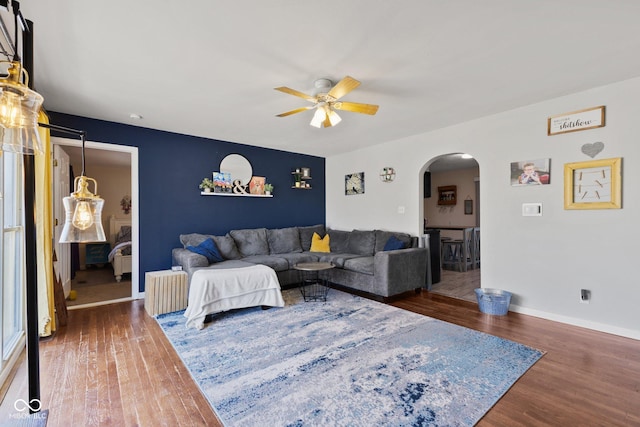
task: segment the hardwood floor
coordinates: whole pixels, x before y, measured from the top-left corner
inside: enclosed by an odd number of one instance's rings
[[[143,300],[69,311],[69,324],[50,341],[40,343],[42,407],[50,410],[48,426],[203,426],[221,426],[215,414],[155,321],[144,312]],[[491,316],[479,313],[477,304],[424,291],[420,294],[394,302],[395,306],[516,341],[546,351],[546,355],[530,369],[480,421],[479,426],[532,426],[539,425],[562,426],[623,426],[640,425],[640,341],[615,336],[514,313],[503,316]]]

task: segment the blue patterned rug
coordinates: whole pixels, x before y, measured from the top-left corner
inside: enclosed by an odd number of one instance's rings
[[[157,320],[225,426],[462,426],[475,424],[526,371],[542,356],[542,352],[517,343],[331,289],[326,302],[304,302],[298,289],[283,291],[286,307],[266,310],[255,308],[224,313],[218,316],[202,330],[186,329],[183,311],[159,316]]]

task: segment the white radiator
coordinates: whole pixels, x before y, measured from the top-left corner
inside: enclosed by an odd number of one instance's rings
[[[168,270],[164,271],[159,271],[147,272],[145,276],[145,309],[149,315],[153,316],[155,315],[178,311],[186,308],[188,301],[188,274],[183,271],[177,271]]]

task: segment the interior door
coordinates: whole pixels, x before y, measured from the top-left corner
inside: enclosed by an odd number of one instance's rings
[[[70,188],[69,155],[58,145],[54,143],[53,148],[53,209],[54,239],[53,246],[58,260],[54,264],[55,273],[59,276],[63,286],[65,298],[68,297],[71,289],[71,259],[70,244],[62,244],[58,243],[64,225],[65,215],[62,199],[70,195]]]

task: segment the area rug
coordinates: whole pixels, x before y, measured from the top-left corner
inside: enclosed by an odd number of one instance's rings
[[[298,289],[284,291],[285,308],[246,309],[220,314],[202,330],[186,329],[184,311],[157,316],[157,320],[223,423],[228,426],[473,426],[527,370],[542,356],[542,352],[523,345],[332,289],[326,302],[304,302]]]

